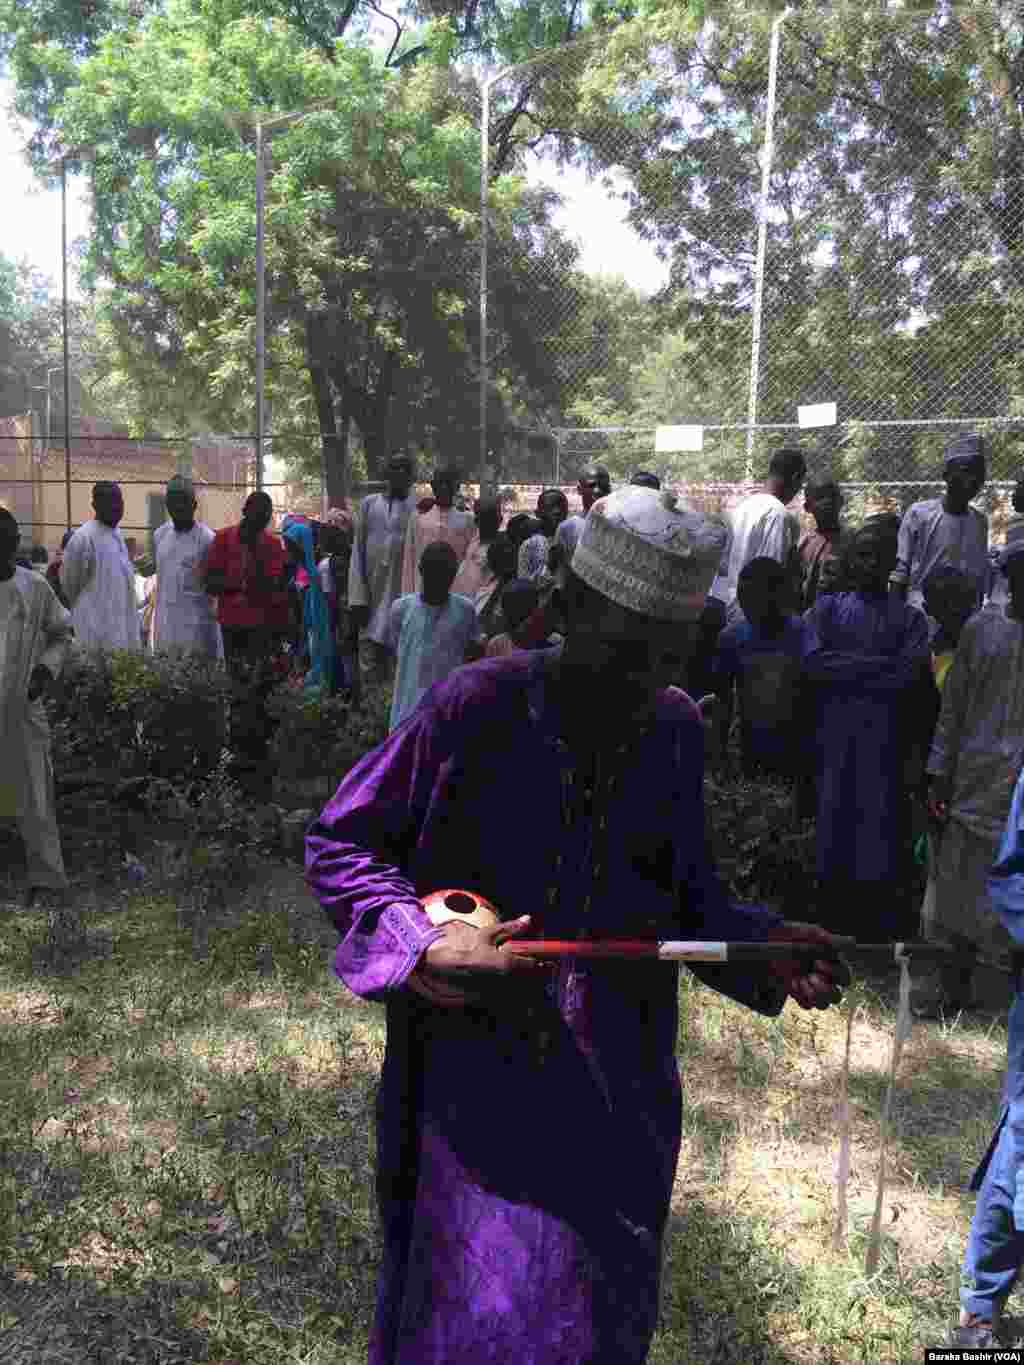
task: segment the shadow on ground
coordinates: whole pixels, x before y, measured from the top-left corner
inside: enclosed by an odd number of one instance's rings
[[[788,1353],[770,1336],[766,1315],[781,1297],[799,1302],[804,1276],[780,1253],[765,1246],[752,1221],[735,1211],[726,1215],[696,1197],[670,1215],[666,1236],[666,1258],[663,1276],[660,1325],[650,1354],[650,1365],[797,1365],[798,1357]]]

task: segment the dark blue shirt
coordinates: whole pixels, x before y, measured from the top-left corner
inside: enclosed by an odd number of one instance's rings
[[[797,756],[804,751],[796,726],[802,657],[805,649],[806,626],[800,616],[785,616],[781,632],[766,634],[745,619],[721,632],[714,666],[715,692],[728,699],[735,684],[739,699],[742,750],[745,764],[759,766],[779,775],[795,776],[802,769]]]

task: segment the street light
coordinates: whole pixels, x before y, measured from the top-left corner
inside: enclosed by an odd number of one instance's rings
[[[256,481],[257,488],[263,488],[264,394],[265,360],[265,293],[264,214],[265,173],[263,153],[263,129],[275,129],[297,122],[311,114],[333,106],[332,101],[316,103],[305,110],[280,114],[268,119],[252,113],[227,110],[222,111],[225,120],[240,134],[244,126],[254,126],[256,138],[256,245],[255,374],[256,399],[255,424]]]

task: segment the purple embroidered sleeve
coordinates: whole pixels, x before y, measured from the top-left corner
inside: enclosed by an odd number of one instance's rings
[[[416,889],[401,869],[406,857],[415,844],[440,770],[436,752],[436,714],[418,712],[352,769],[306,836],[306,880],[341,936],[335,959],[335,972],[353,993],[367,999],[382,999],[386,993],[402,987],[424,950],[443,933],[431,923],[420,906]]]

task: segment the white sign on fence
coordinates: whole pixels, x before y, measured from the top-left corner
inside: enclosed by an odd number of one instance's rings
[[[703,448],[703,427],[698,425],[682,425],[678,426],[660,426],[656,428],[655,453],[689,452],[700,452]]]
[[[837,425],[837,404],[833,402],[810,405],[798,406],[798,420],[800,428],[812,428],[833,426]]]

